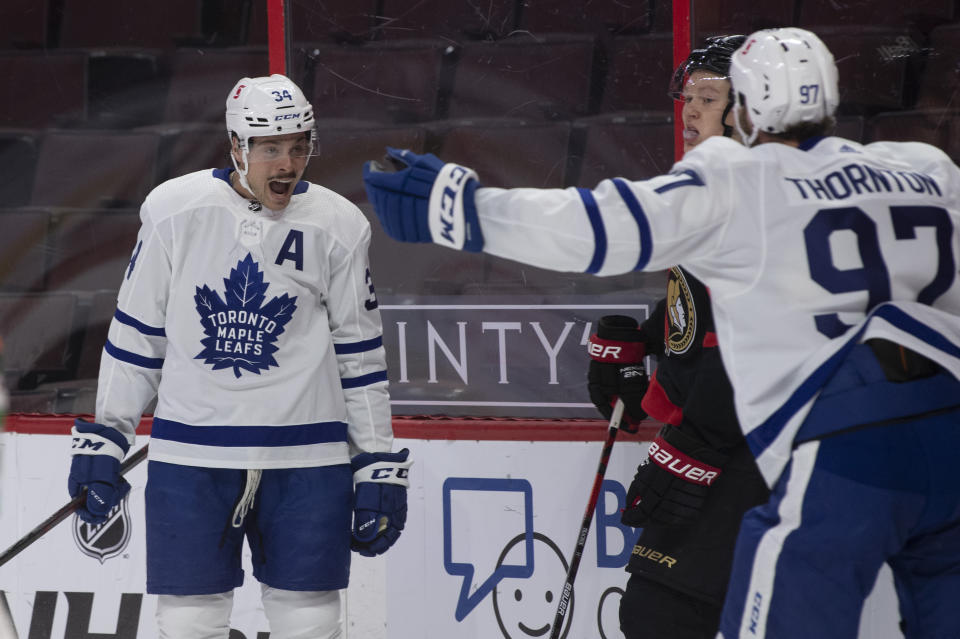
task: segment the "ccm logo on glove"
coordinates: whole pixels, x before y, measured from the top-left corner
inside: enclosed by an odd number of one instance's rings
[[[381,480],[386,480],[392,477],[396,477],[398,479],[407,479],[409,475],[409,468],[399,467],[401,468],[383,467],[377,467],[371,474],[370,480],[374,481]]]
[[[652,461],[662,468],[688,482],[709,486],[720,473],[720,469],[692,458],[673,447],[659,436],[649,447],[649,456]]]
[[[428,223],[431,235],[435,243],[455,249],[462,249],[467,239],[468,227],[464,215],[464,191],[469,180],[477,178],[477,174],[472,170],[457,164],[445,164],[439,171],[431,188],[428,213]]]

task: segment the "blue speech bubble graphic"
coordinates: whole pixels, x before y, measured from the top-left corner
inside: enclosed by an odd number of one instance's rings
[[[450,477],[445,480],[443,486],[443,510],[444,568],[449,575],[464,577],[454,615],[457,621],[462,621],[496,586],[504,578],[526,578],[531,576],[534,572],[532,486],[527,480],[517,479],[474,478]],[[497,566],[471,595],[470,590],[476,570],[473,562],[458,562],[453,560],[453,536],[452,495],[454,491],[517,493],[523,497],[523,529],[521,533],[524,537],[523,564],[505,564]],[[510,532],[511,537],[516,533]]]

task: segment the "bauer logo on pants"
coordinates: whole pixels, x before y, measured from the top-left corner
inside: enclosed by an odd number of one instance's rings
[[[105,523],[99,525],[87,524],[75,513],[73,523],[73,535],[78,548],[85,554],[98,559],[101,563],[122,553],[128,545],[130,539],[132,524],[127,504],[129,495],[127,495],[111,510]]]

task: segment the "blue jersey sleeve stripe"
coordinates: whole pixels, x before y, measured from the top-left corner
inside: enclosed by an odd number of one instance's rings
[[[589,189],[581,188],[577,189],[584,204],[594,235],[594,243],[595,247],[594,254],[588,267],[585,272],[593,274],[597,273],[602,267],[606,256],[607,248],[607,238],[600,214],[599,208],[593,195]]]
[[[118,309],[114,312],[114,318],[121,323],[133,328],[145,335],[152,336],[161,336],[166,337],[164,327],[154,327],[143,323]]]
[[[656,192],[661,194],[679,187],[688,186],[704,186],[705,184],[698,174],[691,170],[687,169],[675,174],[678,178],[676,181],[665,184],[655,189]]]
[[[361,387],[388,380],[387,372],[385,371],[378,371],[357,377],[351,378],[341,378],[341,385],[343,389],[349,389]]]
[[[613,181],[620,195],[637,224],[640,243],[638,261],[633,270],[643,270],[649,261],[652,249],[652,236],[648,220],[641,204],[624,180],[617,178]]]
[[[164,362],[164,358],[149,358],[117,347],[107,340],[104,346],[104,350],[111,356],[120,361],[149,369],[161,369]]]
[[[346,343],[335,343],[334,346],[335,353],[338,355],[352,354],[370,351],[378,348],[382,346],[382,335],[378,337],[358,342]]]
[[[226,426],[220,425],[196,426],[154,417],[150,436],[154,438],[198,445],[226,447],[279,447],[343,442],[347,440],[347,423],[338,421],[278,426]]]

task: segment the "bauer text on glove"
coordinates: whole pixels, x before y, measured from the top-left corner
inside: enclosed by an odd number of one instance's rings
[[[621,518],[622,523],[635,527],[648,525],[652,523],[664,525],[686,525],[696,520],[703,508],[710,487],[721,473],[727,456],[701,443],[674,426],[666,425],[661,430],[654,442],[650,446],[648,459],[639,466],[627,493],[627,504]]]
[[[640,406],[649,384],[643,360],[646,352],[643,333],[639,330],[637,321],[633,317],[618,315],[609,315],[601,318],[598,324],[597,333],[591,336],[588,343],[588,351],[591,357],[588,373],[588,389],[591,400],[605,418],[610,419],[613,405],[618,397],[623,400],[625,410],[621,428],[629,432],[636,432],[640,422],[647,416]]]

